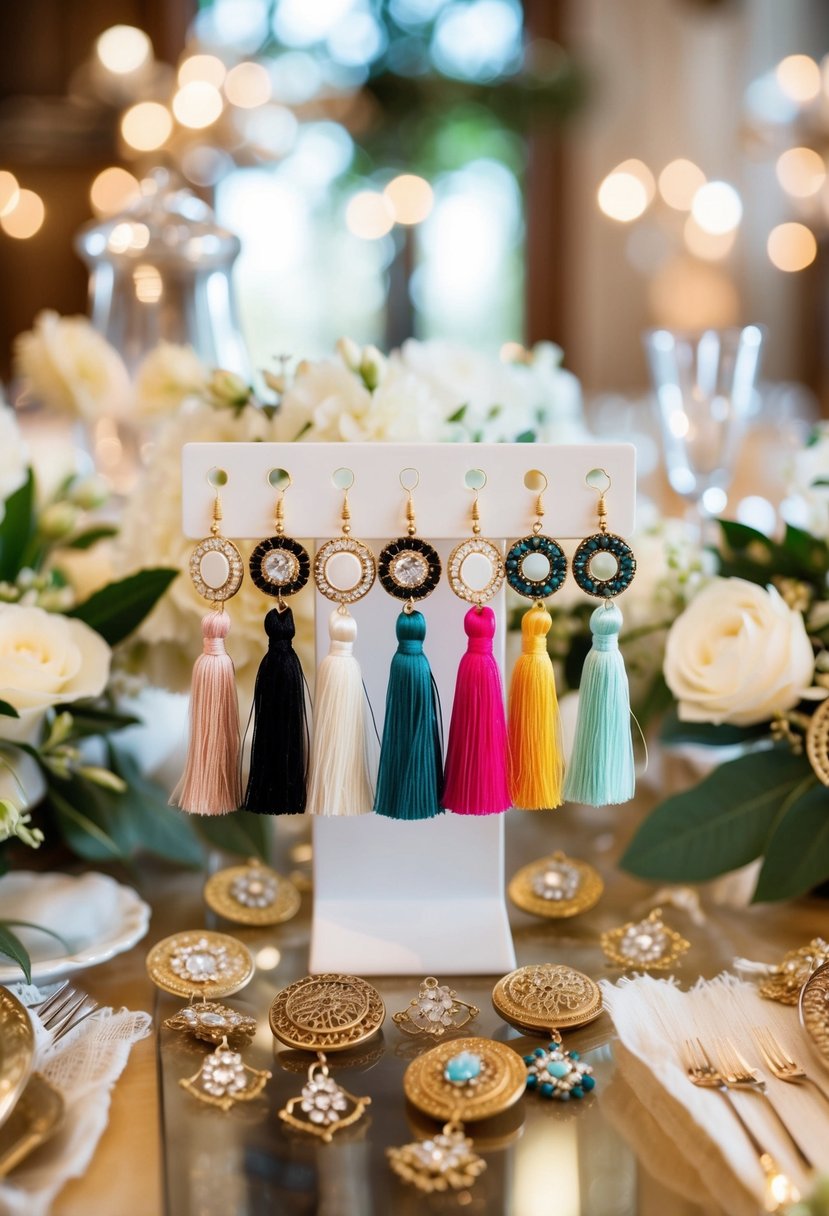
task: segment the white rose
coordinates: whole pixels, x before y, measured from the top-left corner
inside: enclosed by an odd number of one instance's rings
[[[13,740],[30,739],[47,707],[81,698],[96,696],[103,692],[109,675],[111,652],[105,641],[85,623],[32,606],[0,604],[0,698],[10,703],[21,716],[17,719],[6,717],[0,721],[0,737]]]
[[[774,587],[765,588],[738,578],[715,578],[699,593],[672,625],[667,640],[663,673],[677,703],[681,720],[745,726],[769,720],[776,712],[793,708],[813,679],[814,656],[801,614],[789,608]]]
[[[166,342],[162,342],[148,353],[137,369],[135,383],[137,411],[144,416],[156,416],[175,412],[187,397],[200,394],[205,390],[209,377],[208,371],[192,347]]]
[[[15,343],[15,365],[28,390],[48,408],[92,421],[103,415],[124,415],[128,410],[131,398],[131,386],[126,368],[118,352],[96,331],[84,316],[62,318],[52,311],[43,311],[36,319],[34,328],[18,337]]]

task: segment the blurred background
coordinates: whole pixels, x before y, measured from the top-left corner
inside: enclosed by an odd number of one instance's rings
[[[805,386],[776,396],[776,409],[806,415],[828,396],[826,245],[829,222],[829,5],[820,0],[414,0],[28,0],[0,12],[0,363],[7,374],[12,340],[46,306],[66,314],[86,311],[88,272],[72,245],[82,224],[118,213],[136,197],[139,180],[159,165],[172,171],[214,207],[217,221],[243,241],[234,272],[242,330],[255,368],[283,354],[319,356],[343,333],[388,348],[409,336],[454,338],[487,350],[548,338],[557,343],[610,430],[625,427],[618,395],[644,391],[648,376],[639,333],[650,324],[682,329],[760,321],[769,327],[763,370],[771,382]]]

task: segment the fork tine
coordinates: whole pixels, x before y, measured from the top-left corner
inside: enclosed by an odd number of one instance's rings
[[[698,1065],[692,1041],[687,1038],[679,1048],[680,1059],[683,1067],[687,1070],[697,1069]]]
[[[726,1039],[718,1036],[715,1040],[714,1049],[718,1059],[719,1067],[720,1071],[726,1073],[733,1073],[736,1068],[736,1063],[731,1055],[729,1050],[730,1045]]]
[[[728,1041],[731,1049],[739,1063],[746,1072],[752,1075],[755,1071],[752,1067],[741,1053],[733,1041],[729,1039]]]
[[[74,1029],[98,1010],[97,1002],[87,997],[89,1003],[88,1007],[80,1009],[76,1016],[71,1017],[68,1022],[55,1032],[52,1039],[53,1043],[57,1041],[70,1031]]]
[[[752,1034],[764,1064],[773,1072],[780,1067],[779,1061],[776,1060],[772,1053],[771,1048],[763,1030],[758,1027],[752,1027]]]
[[[59,1011],[44,1024],[56,1034],[60,1031],[64,1031],[67,1026],[81,1009],[87,999],[86,995],[73,992],[73,1000],[64,1004]]]
[[[714,1063],[699,1038],[696,1038],[696,1042],[706,1066],[712,1070],[716,1071]]]
[[[33,1007],[38,1012],[38,1016],[43,1020],[43,1014],[48,1013],[59,1000],[66,991],[69,986],[69,980],[64,980],[46,999]]]
[[[786,1068],[792,1068],[796,1067],[796,1063],[779,1041],[774,1035],[772,1031],[767,1029],[765,1033],[768,1042],[777,1058],[781,1067]]]

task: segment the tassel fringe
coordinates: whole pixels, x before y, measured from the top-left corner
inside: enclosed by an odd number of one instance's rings
[[[290,607],[269,609],[264,622],[269,647],[261,662],[256,679],[253,710],[254,722],[250,771],[244,803],[245,809],[262,814],[300,814],[305,810],[308,761],[308,727],[305,699],[305,682],[300,662],[292,644],[295,633],[295,622]]]
[[[522,652],[514,666],[509,695],[509,785],[512,805],[531,810],[555,808],[561,804],[564,773],[562,733],[553,666],[546,647],[546,639],[552,624],[551,616],[539,600],[522,618]]]

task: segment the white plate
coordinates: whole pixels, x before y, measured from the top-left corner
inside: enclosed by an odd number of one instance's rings
[[[67,953],[53,937],[12,926],[12,930],[24,940],[32,959],[32,980],[36,983],[53,981],[104,962],[129,949],[144,937],[148,929],[151,910],[132,888],[118,883],[108,876],[92,872],[77,877],[64,874],[13,871],[0,878],[0,919],[28,921],[57,931],[73,948]],[[20,981],[22,977],[18,965],[0,961],[0,984]]]

